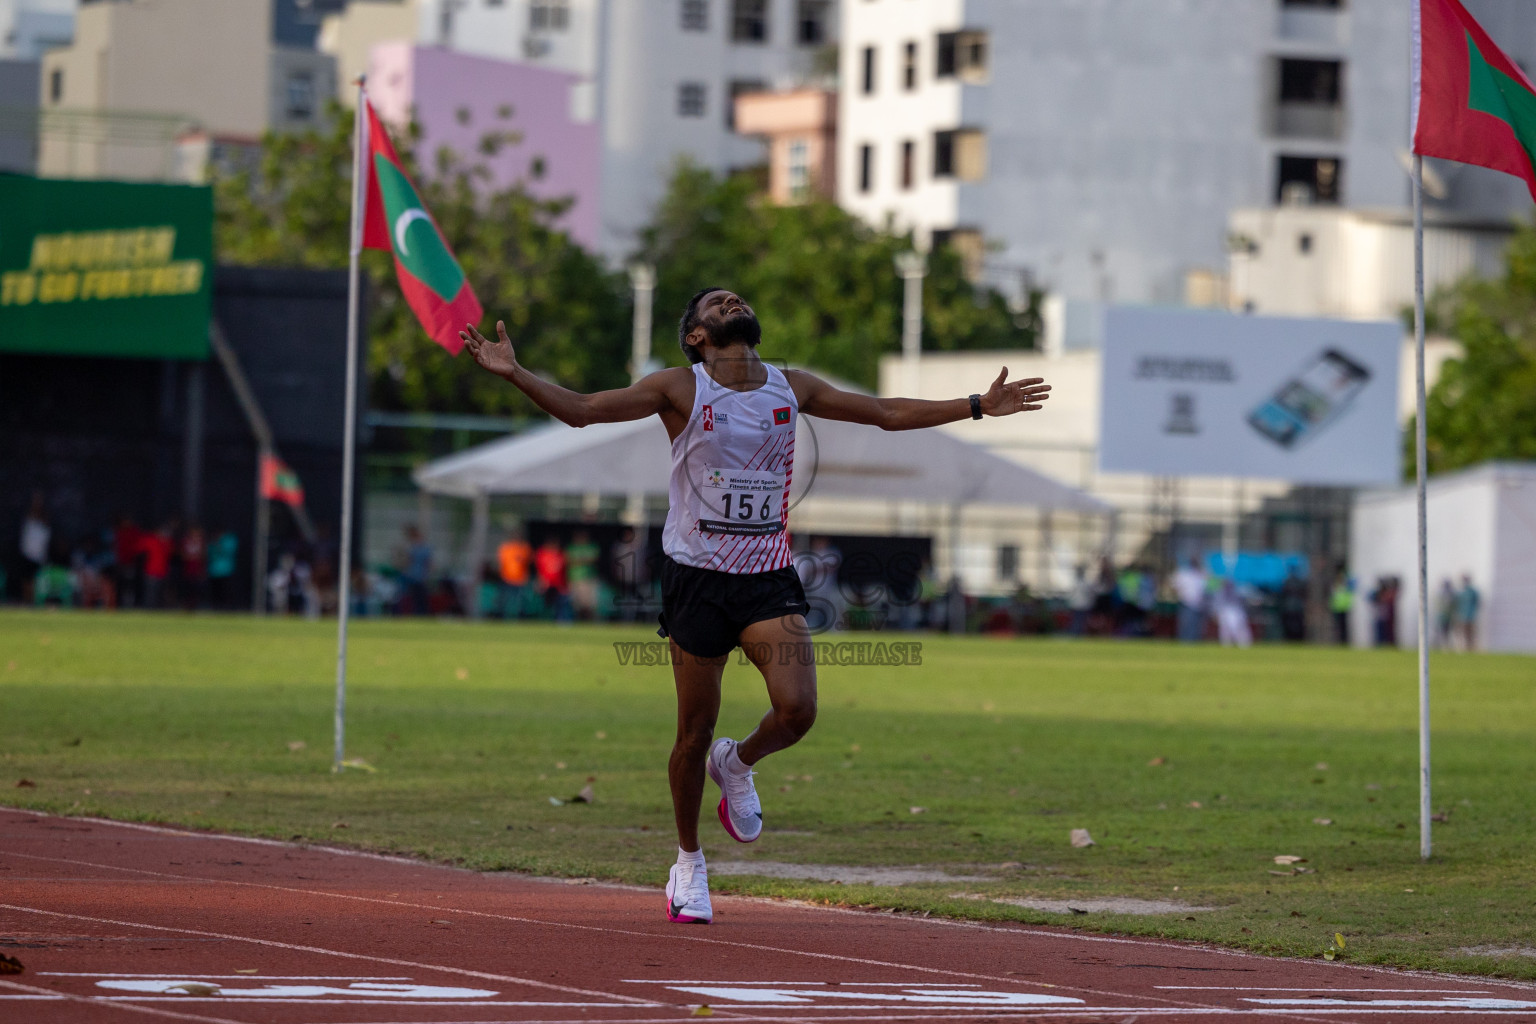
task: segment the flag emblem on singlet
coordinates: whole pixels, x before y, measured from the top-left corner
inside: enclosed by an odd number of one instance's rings
[[[714,414],[712,405],[707,404],[702,406],[701,413],[702,429],[706,431],[713,431],[714,427]]]
[[[774,424],[778,425],[789,424],[791,416],[791,409],[787,407],[773,409]]]

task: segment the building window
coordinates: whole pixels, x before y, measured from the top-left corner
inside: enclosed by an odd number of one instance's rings
[[[530,7],[530,29],[534,31],[564,31],[569,25],[569,11],[568,0],[533,0]]]
[[[809,196],[811,183],[810,148],[808,141],[802,137],[790,140],[787,150],[786,175],[789,194],[792,200],[802,201]]]
[[[937,229],[932,232],[932,245],[934,249],[949,248],[959,256],[963,276],[973,284],[981,279],[985,267],[986,245],[984,236],[980,230],[969,227],[957,227],[949,229]]]
[[[1012,582],[1018,579],[1020,564],[1020,548],[1016,545],[999,545],[996,550],[996,567],[997,579],[1001,582]]]
[[[743,95],[765,91],[768,87],[767,83],[761,80],[732,80],[729,86],[730,101],[725,112],[726,125],[728,129],[735,130],[735,110],[737,98]]]
[[[767,0],[733,0],[731,36],[732,41],[740,43],[766,43],[769,39]]]
[[[987,159],[986,136],[982,131],[974,129],[961,129],[935,132],[933,174],[935,178],[956,178],[963,181],[978,181],[986,176]]]
[[[868,193],[873,189],[874,155],[873,145],[868,144],[860,145],[859,164],[859,192]]]
[[[915,141],[907,140],[902,142],[901,151],[900,174],[900,185],[903,190],[909,190],[915,186]]]
[[[876,68],[876,49],[872,46],[865,46],[862,51],[862,94],[871,95],[875,92]]]
[[[1338,204],[1342,196],[1342,159],[1329,156],[1298,156],[1280,155],[1278,159],[1276,199],[1283,204],[1304,204],[1309,203]]]
[[[828,37],[827,27],[829,0],[797,0],[797,42],[803,46],[818,46],[824,44]]]
[[[988,62],[988,34],[978,29],[957,32],[941,33],[937,36],[935,56],[936,78],[958,77],[968,83],[980,83],[986,81]]]
[[[678,94],[678,115],[684,117],[703,117],[705,113],[705,87],[703,83],[689,82],[680,84]]]
[[[685,31],[708,31],[708,0],[682,0],[681,7],[681,28]]]
[[[1311,233],[1303,233],[1298,236],[1298,250],[1301,255],[1308,255],[1312,252],[1313,239]]]
[[[291,120],[308,120],[313,117],[315,110],[315,93],[312,75],[308,72],[292,72],[287,76],[285,93],[286,105],[286,117]]]
[[[1328,9],[1341,9],[1344,5],[1344,0],[1280,0],[1283,7],[1319,8]]]
[[[1336,60],[1288,59],[1279,60],[1279,98],[1282,103],[1291,102],[1338,105],[1342,99],[1342,62]]]
[[[53,69],[50,74],[49,79],[49,92],[50,102],[57,103],[62,100],[63,92],[63,69]]]
[[[917,88],[918,80],[918,44],[914,41],[910,41],[904,44],[903,55],[903,85],[906,91],[912,91]]]

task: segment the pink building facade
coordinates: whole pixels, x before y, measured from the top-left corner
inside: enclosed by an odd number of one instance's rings
[[[594,120],[573,117],[574,92],[581,79],[574,74],[400,41],[375,46],[369,59],[368,92],[380,117],[392,125],[404,126],[414,114],[422,133],[417,155],[425,168],[433,167],[439,149],[446,147],[468,160],[485,162],[498,189],[521,181],[531,195],[547,199],[569,198],[575,201],[558,223],[577,243],[594,252],[599,241],[601,164],[602,155],[600,130]],[[480,141],[488,132],[513,132],[521,137],[490,158],[477,153]]]

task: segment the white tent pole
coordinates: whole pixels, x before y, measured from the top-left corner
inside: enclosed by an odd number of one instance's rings
[[[1414,267],[1415,281],[1416,436],[1415,440],[1416,460],[1418,575],[1418,647],[1421,858],[1427,861],[1431,855],[1430,697],[1429,650],[1429,605],[1427,559],[1427,500],[1426,495],[1427,449],[1425,365],[1425,319],[1423,237],[1423,156],[1415,153],[1413,160]]]
[[[346,665],[349,614],[357,383],[358,368],[359,268],[361,244],[367,122],[364,113],[364,78],[359,76],[355,101],[353,181],[349,252],[348,302],[342,498],[339,564],[338,640],[335,695],[333,772],[341,771],[344,760]]]

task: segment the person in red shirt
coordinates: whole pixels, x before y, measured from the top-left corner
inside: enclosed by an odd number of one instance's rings
[[[171,557],[174,549],[171,525],[166,524],[153,534],[145,534],[140,541],[140,548],[143,554],[144,604],[147,608],[161,608],[165,582],[169,574]]]
[[[569,621],[573,618],[569,599],[565,555],[555,538],[551,536],[545,539],[535,554],[535,570],[538,580],[538,586],[544,597],[546,608],[553,616],[556,621]]]
[[[178,547],[180,563],[180,600],[185,610],[192,611],[205,605],[207,598],[207,548],[203,529],[198,524],[192,524],[182,534]]]
[[[112,573],[119,605],[126,608],[132,607],[141,600],[139,584],[141,579],[140,564],[144,532],[129,516],[121,516],[113,532],[114,564]]]

